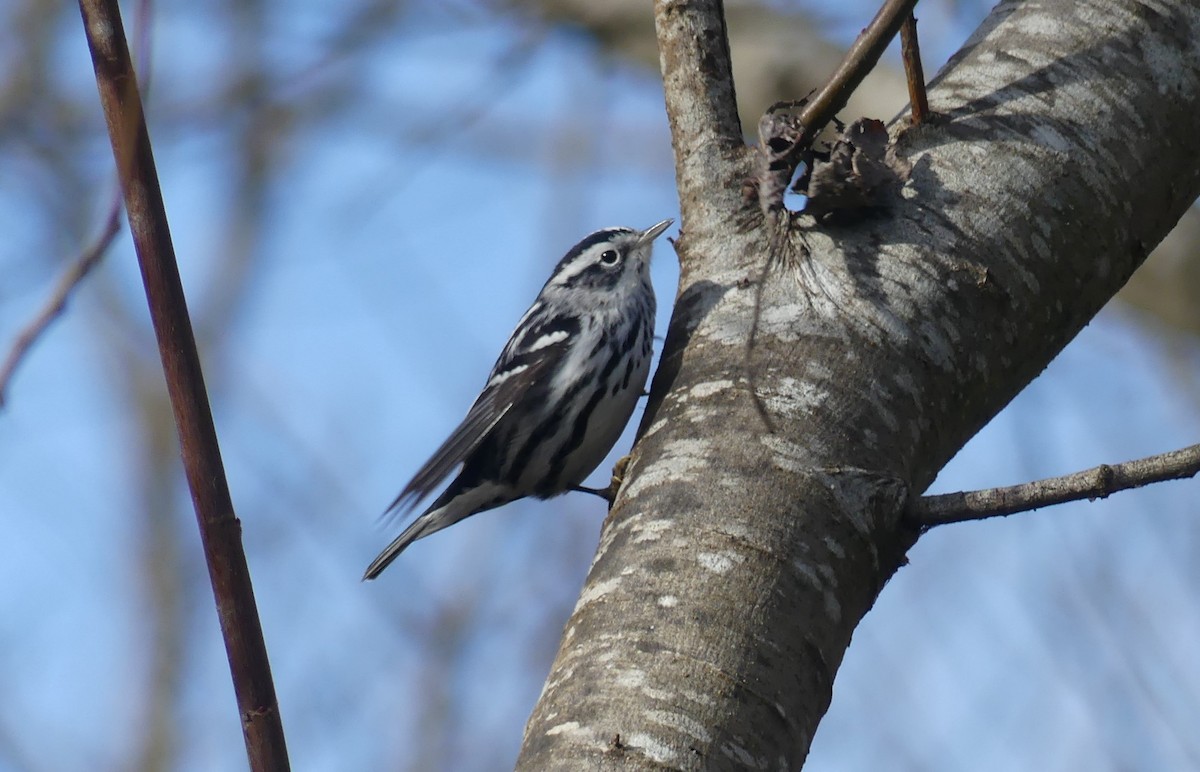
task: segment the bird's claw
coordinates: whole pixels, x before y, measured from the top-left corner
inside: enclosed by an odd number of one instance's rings
[[[626,469],[630,461],[630,455],[625,455],[619,459],[614,466],[609,486],[605,488],[593,488],[581,485],[573,486],[572,490],[592,494],[605,499],[611,507],[615,499],[616,494],[623,482]]]

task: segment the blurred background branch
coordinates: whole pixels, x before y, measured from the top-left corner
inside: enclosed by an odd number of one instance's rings
[[[95,238],[67,268],[56,282],[50,296],[42,308],[27,325],[20,330],[0,368],[0,408],[4,407],[6,390],[22,360],[51,325],[66,309],[69,296],[103,257],[120,229],[121,200],[119,194],[115,194],[101,230]]]

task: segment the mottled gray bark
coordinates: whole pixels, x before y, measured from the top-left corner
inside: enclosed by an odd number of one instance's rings
[[[802,765],[853,630],[918,535],[901,522],[905,497],[922,492],[945,462],[1051,360],[1126,280],[1200,192],[1200,9],[1193,1],[1059,0],[1002,3],[931,85],[929,97],[942,120],[912,131],[893,126],[899,154],[913,164],[911,179],[887,213],[850,225],[826,228],[801,217],[785,236],[781,261],[768,277],[754,363],[759,390],[777,431],[769,434],[747,395],[744,357],[757,281],[768,255],[766,227],[738,232],[742,181],[752,168],[734,108],[720,2],[656,2],[656,16],[683,218],[679,294],[640,440],[540,701],[529,722],[519,766],[523,769],[795,769]]]

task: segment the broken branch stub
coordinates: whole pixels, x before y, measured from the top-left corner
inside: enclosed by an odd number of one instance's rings
[[[811,172],[797,183],[797,192],[808,196],[804,211],[823,224],[844,224],[885,206],[907,178],[910,171],[909,165],[895,155],[889,143],[889,136],[882,122],[874,119],[862,118],[852,123],[841,132],[827,158],[813,157]]]

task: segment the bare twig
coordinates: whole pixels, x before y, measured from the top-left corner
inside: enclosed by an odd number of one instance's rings
[[[36,342],[63,312],[73,291],[103,258],[120,229],[121,194],[119,189],[114,193],[101,230],[94,239],[59,278],[52,293],[36,316],[18,334],[0,370],[0,410],[5,406],[7,391],[16,370]],[[143,74],[140,83],[143,98],[149,87],[149,40],[151,0],[140,0],[135,11],[134,32],[136,69]]]
[[[18,367],[37,340],[64,311],[71,293],[102,258],[120,229],[121,198],[119,191],[114,196],[103,227],[98,235],[59,278],[51,295],[38,313],[18,334],[0,370],[0,408],[4,407],[9,384]]]
[[[80,7],[114,155],[180,440],[184,466],[192,495],[230,666],[251,769],[263,772],[289,769],[285,741],[263,636],[241,540],[240,523],[234,513],[170,235],[142,107],[116,0],[80,0]]]
[[[895,37],[904,21],[911,16],[917,0],[887,0],[868,26],[863,29],[837,69],[826,84],[805,106],[799,117],[808,144],[820,132],[847,103],[850,95],[873,68],[886,48]]]
[[[916,17],[910,12],[900,27],[901,50],[910,98],[912,125],[919,125],[926,121],[929,115],[929,109],[916,25]]]
[[[923,529],[939,525],[1008,515],[1075,500],[1104,498],[1113,493],[1162,481],[1191,478],[1200,472],[1200,444],[1174,451],[1114,465],[1102,465],[1073,474],[1006,487],[922,497],[915,502],[909,513],[910,518]]]
[[[779,102],[771,106],[760,122],[760,167],[758,171],[757,197],[759,206],[764,216],[783,211],[783,195],[797,168],[819,134],[847,104],[850,96],[876,64],[905,21],[910,18],[917,0],[887,0],[868,26],[864,28],[826,84],[812,98],[794,102]]]

